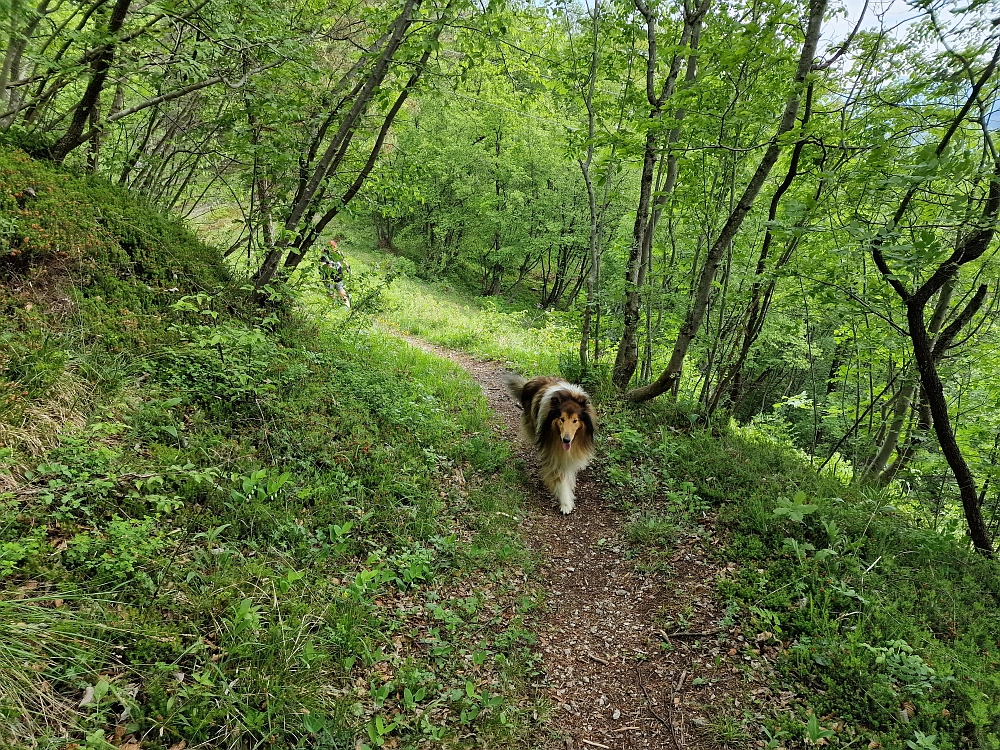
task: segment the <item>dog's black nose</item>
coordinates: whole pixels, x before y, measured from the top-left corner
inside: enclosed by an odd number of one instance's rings
[[[568,444],[569,443],[571,442],[571,438],[564,437],[563,440],[563,442]]]

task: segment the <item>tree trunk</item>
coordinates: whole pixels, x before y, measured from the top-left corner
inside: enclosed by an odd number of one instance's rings
[[[775,221],[780,200],[798,175],[798,165],[806,143],[803,138],[795,144],[785,178],[772,196],[769,208],[768,219],[769,224],[761,245],[746,311],[746,323],[741,332],[739,351],[735,361],[727,367],[708,403],[709,416],[726,400],[733,402],[739,399],[739,389],[742,385],[741,371],[764,327],[776,287],[777,280],[773,275],[765,284],[770,248],[773,241],[773,234],[770,224]],[[772,268],[772,272],[786,264],[799,244],[801,233],[788,241],[783,252]],[[807,89],[801,124],[805,126],[810,120],[814,87],[811,82]],[[820,199],[826,178],[820,180],[813,198],[814,206]],[[811,215],[808,211],[796,224],[796,228],[804,228]]]
[[[944,389],[935,364],[931,340],[924,324],[924,306],[918,299],[907,304],[907,318],[916,363],[932,415],[933,426],[941,449],[958,484],[960,496],[972,541],[977,551],[989,557],[993,557],[993,545],[983,519],[974,477],[962,454],[951,425]],[[987,287],[982,285],[970,305],[975,313],[985,299]]]
[[[778,128],[753,176],[708,253],[686,318],[677,337],[668,365],[655,382],[643,387],[634,389],[624,394],[627,400],[635,402],[647,401],[674,388],[680,377],[684,359],[703,322],[713,282],[718,268],[727,249],[734,240],[742,223],[754,204],[756,198],[782,150],[781,137],[793,129],[802,97],[806,78],[812,68],[827,0],[811,0],[809,21],[793,84],[793,90],[786,103]]]
[[[888,427],[879,449],[869,465],[864,468],[863,473],[870,477],[878,476],[880,482],[890,459],[897,446],[909,413],[913,398],[916,392],[919,378],[919,373],[915,370],[907,375],[900,390],[894,398],[892,423]],[[933,344],[939,333],[949,307],[958,278],[953,277],[940,291],[934,314],[928,327],[928,333]]]
[[[918,391],[917,398],[911,408],[911,416],[907,439],[904,445],[897,453],[891,464],[880,474],[877,481],[882,485],[888,485],[910,463],[924,439],[932,427],[932,420],[929,407],[922,391]]]
[[[385,116],[367,160],[348,188],[316,222],[312,217],[323,201],[329,176],[337,171],[349,148],[362,118],[386,76],[394,56],[402,44],[421,0],[408,0],[394,22],[389,35],[378,42],[384,46],[376,63],[362,85],[356,87],[356,99],[321,157],[306,177],[290,208],[284,226],[286,233],[299,239],[279,242],[267,255],[254,277],[254,286],[259,289],[271,279],[281,263],[283,252],[291,247],[284,266],[289,270],[296,268],[319,235],[360,190],[375,164],[392,122],[420,77],[451,12],[452,2],[447,6],[427,37],[423,54],[410,77]],[[318,153],[314,148],[309,154]]]
[[[598,228],[598,215],[595,190],[590,172],[594,154],[595,116],[593,101],[599,60],[598,27],[600,9],[599,0],[594,0],[591,12],[593,25],[592,34],[592,44],[588,84],[585,102],[588,115],[588,139],[586,159],[578,161],[582,172],[587,193],[590,223],[589,228],[589,249],[591,265],[586,284],[587,295],[582,326],[579,353],[582,373],[589,368],[589,347],[594,309],[597,302],[600,260]]]
[[[81,138],[86,124],[99,104],[99,99],[114,59],[117,40],[116,36],[123,26],[133,0],[117,0],[112,10],[105,32],[110,39],[99,51],[91,66],[91,76],[86,89],[74,112],[69,128],[50,150],[50,158],[57,163],[62,162],[69,153],[84,142]]]
[[[48,7],[50,0],[41,0],[31,17],[29,17],[23,30],[18,27],[22,10],[22,0],[13,0],[9,6],[10,20],[9,41],[0,68],[0,113],[5,113],[0,118],[0,127],[7,127],[18,110],[19,98],[17,94],[18,89],[8,89],[9,84],[19,76],[20,62],[28,41],[44,16],[49,12]],[[7,113],[8,108],[12,114]]]
[[[648,117],[650,121],[645,140],[638,204],[625,275],[626,287],[622,335],[613,369],[612,381],[619,390],[626,388],[638,365],[638,338],[639,312],[647,244],[651,244],[652,198],[655,167],[658,159],[659,137],[657,125],[666,102],[672,97],[684,58],[680,51],[674,54],[669,71],[658,96],[655,92],[654,78],[657,60],[656,15],[640,0],[635,0],[635,5],[646,21],[648,53],[646,75],[647,100],[651,108]],[[703,0],[699,7],[692,9],[685,8],[682,33],[677,46],[682,49],[688,47],[708,8],[708,0]]]
[[[413,23],[413,15],[422,0],[406,0],[401,12],[392,23],[389,36],[371,71],[355,88],[353,103],[321,157],[305,171],[303,184],[289,208],[284,228],[289,235],[302,237],[304,233],[300,223],[308,221],[315,209],[315,199],[320,198],[324,190],[324,183],[330,173],[335,171],[346,154],[361,119],[388,73],[391,61],[403,42],[406,32]],[[280,264],[285,250],[293,243],[283,239],[268,253],[254,277],[254,286],[259,289],[270,281]],[[297,264],[304,255],[306,249],[299,245]],[[318,152],[318,148],[310,151],[310,156]]]

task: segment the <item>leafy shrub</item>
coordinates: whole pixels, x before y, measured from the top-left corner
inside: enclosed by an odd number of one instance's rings
[[[105,585],[134,584],[151,593],[155,587],[150,571],[157,562],[159,553],[168,545],[165,534],[157,518],[147,516],[141,519],[125,519],[115,515],[110,522],[98,530],[79,533],[72,538],[64,555],[65,566],[70,569],[79,568]]]

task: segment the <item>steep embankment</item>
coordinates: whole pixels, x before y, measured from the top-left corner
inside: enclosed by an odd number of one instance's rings
[[[319,323],[289,296],[262,310],[246,306],[245,293],[232,285],[217,252],[134,196],[0,150],[0,195],[5,221],[0,249],[0,300],[7,323],[0,336],[0,745],[7,747],[305,747],[531,747],[536,717],[544,713],[527,688],[536,667],[523,617],[534,601],[524,584],[529,558],[510,532],[519,497],[517,478],[479,390],[459,369],[386,336],[359,332],[338,307]]]

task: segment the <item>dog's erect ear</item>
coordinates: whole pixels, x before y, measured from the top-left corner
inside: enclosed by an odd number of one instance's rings
[[[562,392],[557,392],[552,395],[550,399],[550,403],[552,407],[557,407],[560,405],[562,398]]]

